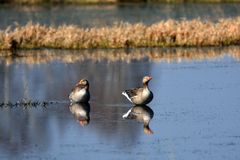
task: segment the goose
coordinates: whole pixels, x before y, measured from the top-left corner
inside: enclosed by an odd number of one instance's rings
[[[153,131],[150,129],[149,124],[154,115],[154,114],[153,110],[149,107],[145,105],[141,105],[143,106],[135,106],[128,110],[128,112],[123,115],[122,118],[125,119],[134,119],[139,122],[143,122],[144,132],[146,134],[153,134]]]
[[[149,89],[148,85],[149,81],[153,78],[149,76],[144,76],[142,81],[143,85],[142,87],[130,89],[123,91],[122,94],[123,95],[132,103],[136,105],[145,105],[151,102],[153,98],[153,94]]]
[[[71,103],[75,103],[77,102],[82,103],[86,103],[88,102],[90,98],[89,87],[89,82],[85,79],[81,79],[75,86],[69,96],[69,98],[71,102]]]

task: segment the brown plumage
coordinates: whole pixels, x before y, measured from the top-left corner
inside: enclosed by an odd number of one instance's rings
[[[75,102],[86,103],[90,100],[89,86],[89,82],[85,79],[81,79],[75,86],[69,96],[70,101],[73,103]]]
[[[148,85],[149,81],[153,78],[149,76],[144,76],[142,81],[143,85],[142,87],[130,89],[123,92],[122,93],[128,100],[134,104],[139,105],[145,105],[151,102],[153,98],[153,94],[149,89]]]

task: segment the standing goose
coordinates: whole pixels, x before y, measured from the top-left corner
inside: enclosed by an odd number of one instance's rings
[[[132,107],[129,111],[122,116],[124,120],[125,119],[133,119],[139,122],[143,122],[144,132],[146,134],[153,134],[153,131],[150,129],[149,124],[154,115],[154,114],[153,110],[149,107],[145,105],[141,105],[143,106],[136,106]]]
[[[69,96],[69,98],[72,104],[73,103],[77,103],[75,102],[82,103],[86,103],[88,102],[90,98],[89,87],[89,82],[85,79],[81,79],[75,86]]]
[[[136,105],[145,105],[151,102],[153,98],[153,94],[149,89],[148,85],[149,81],[153,78],[149,76],[144,76],[142,81],[143,85],[142,87],[126,90],[123,92],[122,93],[129,101]]]

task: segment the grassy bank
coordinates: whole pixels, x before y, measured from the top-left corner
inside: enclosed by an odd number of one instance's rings
[[[199,3],[197,2],[203,3],[207,3],[209,2],[214,3],[233,2],[240,2],[240,0],[0,0],[0,3],[19,4],[26,4],[30,5],[35,4],[58,4],[62,3],[67,4],[91,4],[110,3],[137,3],[142,2],[147,3],[177,3],[190,2]]]
[[[17,26],[12,29],[10,28],[0,31],[0,49],[3,50],[12,48],[14,43],[14,47],[21,49],[48,48],[80,49],[99,48],[116,48],[147,47],[170,46],[223,46],[240,44],[240,17],[237,18],[220,20],[216,23],[212,22],[204,22],[200,20],[186,20],[176,21],[172,20],[162,21],[158,23],[147,26],[141,23],[135,24],[122,23],[109,27],[84,29],[73,25],[65,25],[57,27],[47,26],[30,23],[24,26]]]

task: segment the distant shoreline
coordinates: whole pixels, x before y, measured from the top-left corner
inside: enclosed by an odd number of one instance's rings
[[[0,50],[32,49],[39,48],[48,48],[71,49],[81,49],[104,48],[128,48],[151,47],[191,47],[214,46],[219,46],[240,45],[240,17],[236,18],[222,19],[217,22],[203,21],[199,19],[189,20],[171,20],[161,21],[148,26],[141,23],[132,24],[126,23],[120,23],[115,25],[98,28],[94,27],[90,28],[84,28],[74,25],[63,25],[56,27],[29,23],[24,26],[16,26],[12,28],[8,28],[4,30],[0,30]]]
[[[0,0],[0,4],[14,4],[29,5],[33,5],[52,4],[77,4],[81,5],[86,4],[109,4],[134,3],[240,3],[240,0],[30,0],[32,1],[26,0],[2,0],[1,2]]]

